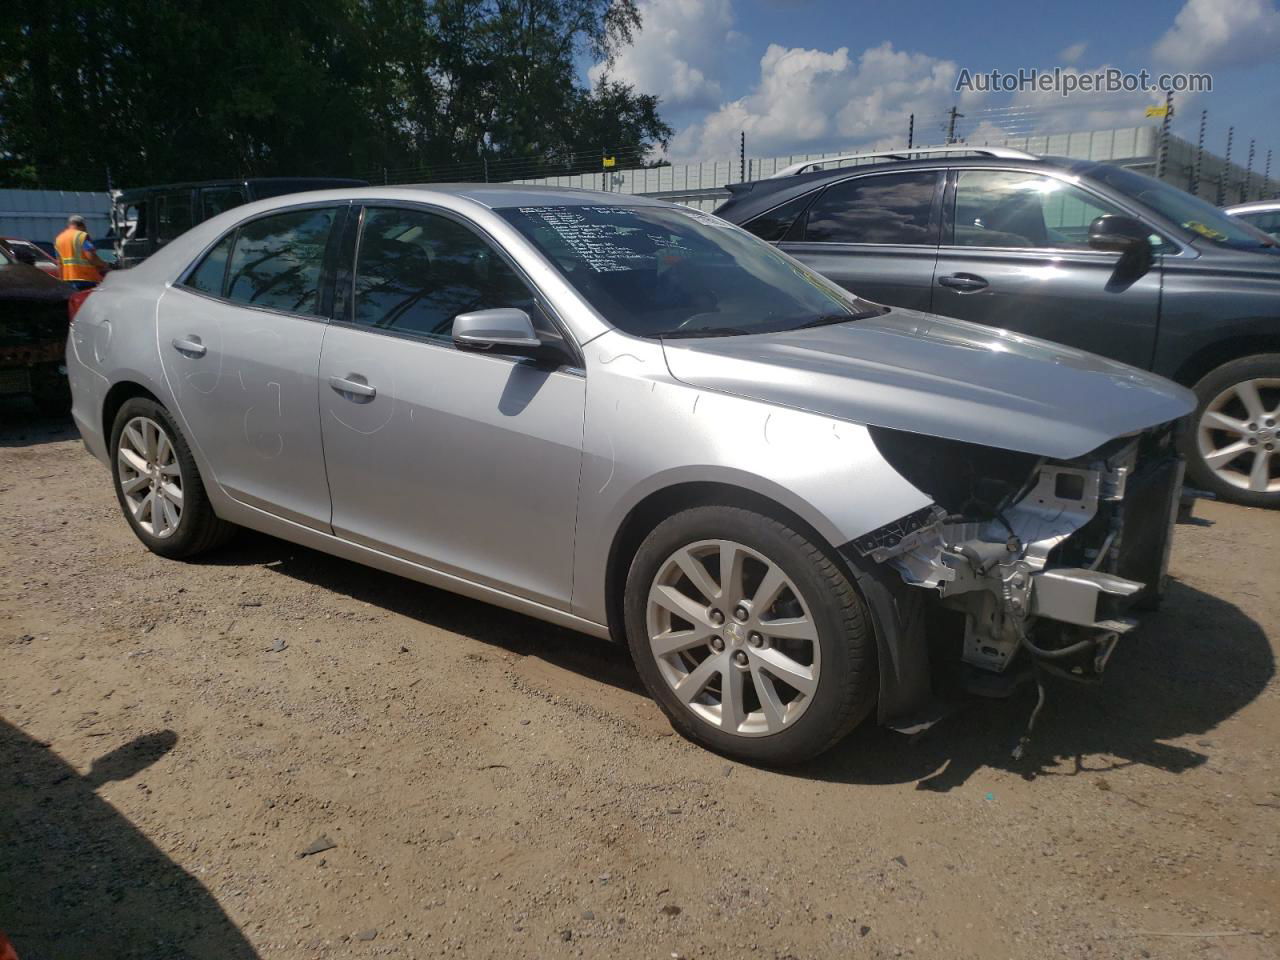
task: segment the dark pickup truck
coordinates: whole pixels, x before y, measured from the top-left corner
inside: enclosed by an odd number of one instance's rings
[[[137,264],[161,247],[193,226],[224,211],[252,201],[291,193],[369,185],[363,180],[337,178],[256,178],[179,183],[124,190],[114,196],[112,215],[112,230],[116,237],[117,264],[124,269]]]

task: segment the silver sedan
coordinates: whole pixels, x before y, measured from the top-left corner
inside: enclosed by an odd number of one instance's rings
[[[638,197],[510,186],[466,185],[348,189],[281,197],[239,207],[199,225],[136,267],[75,298],[67,356],[76,422],[88,448],[109,467],[124,517],[147,548],[177,560],[214,547],[243,526],[628,645],[647,687],[680,732],[720,752],[763,763],[798,762],[832,745],[874,710],[880,723],[910,729],[931,716],[933,673],[949,663],[982,692],[1008,692],[1046,667],[1084,678],[1100,673],[1137,607],[1158,601],[1182,469],[1170,443],[1171,423],[1192,409],[1190,393],[1146,372],[1046,342],[864,301],[718,217]]]

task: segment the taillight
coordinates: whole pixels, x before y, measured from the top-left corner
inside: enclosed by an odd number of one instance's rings
[[[89,295],[93,292],[95,288],[90,288],[85,290],[77,291],[71,295],[67,302],[68,313],[70,322],[74,322],[77,313],[80,309]]]

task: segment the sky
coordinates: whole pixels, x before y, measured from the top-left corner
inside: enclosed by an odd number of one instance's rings
[[[1145,118],[1146,106],[1163,102],[1163,94],[1077,94],[1065,99],[1056,93],[956,93],[960,70],[1016,72],[1020,67],[1088,72],[1109,67],[1136,72],[1208,72],[1214,81],[1212,93],[1175,94],[1174,133],[1195,142],[1202,109],[1208,109],[1207,149],[1222,154],[1229,125],[1236,127],[1232,159],[1244,162],[1250,137],[1258,141],[1254,170],[1261,171],[1267,148],[1275,151],[1271,176],[1280,176],[1280,11],[1275,0],[1071,0],[1065,3],[995,0],[982,4],[909,0],[640,0],[643,29],[612,63],[583,64],[588,80],[606,74],[661,98],[661,115],[677,130],[666,155],[675,162],[737,156],[739,133],[745,130],[748,156],[905,145],[909,114],[916,115],[915,143],[944,143],[947,110],[956,105],[964,116],[957,129],[972,142],[1003,136],[1131,126],[1160,121]]]

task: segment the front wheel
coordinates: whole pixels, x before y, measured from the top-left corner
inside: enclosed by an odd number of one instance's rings
[[[1183,432],[1183,450],[1191,483],[1227,501],[1249,506],[1280,508],[1280,354],[1265,354],[1239,359],[1213,370],[1195,386],[1198,403]]]
[[[115,418],[110,445],[114,485],[122,511],[138,538],[153,552],[174,559],[194,556],[226,541],[235,528],[215,515],[188,445],[168,411],[156,401],[138,397],[124,402]]]
[[[707,506],[688,509],[665,520],[644,540],[633,561],[626,585],[625,608],[628,643],[637,668],[649,691],[679,732],[712,750],[750,762],[777,765],[801,762],[833,746],[866,716],[874,705],[877,675],[875,638],[867,610],[856,588],[828,552],[788,526],[761,514],[735,507]]]

